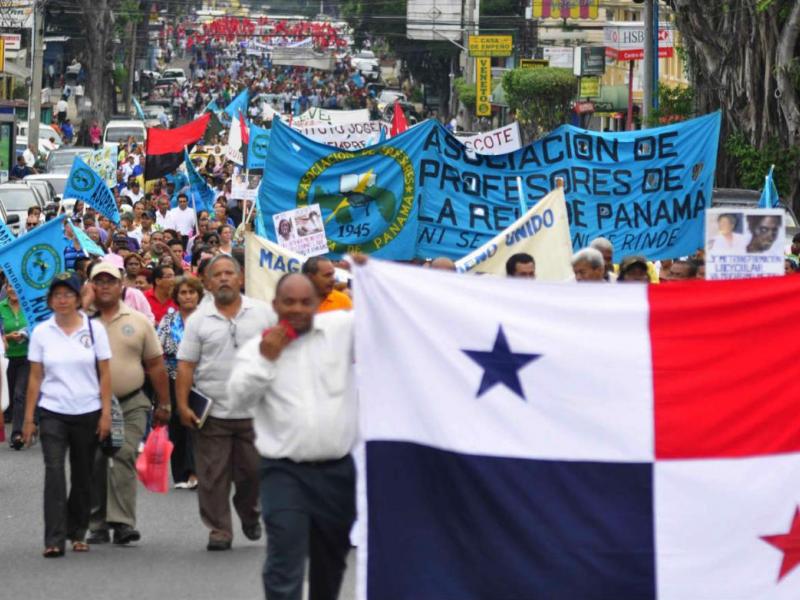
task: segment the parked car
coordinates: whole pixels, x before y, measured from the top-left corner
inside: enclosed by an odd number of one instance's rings
[[[367,50],[363,50],[351,58],[351,66],[356,69],[366,78],[370,80],[376,80],[380,78],[380,65],[378,60],[372,51]]]
[[[122,143],[126,142],[130,136],[138,143],[144,143],[146,140],[146,129],[144,123],[140,120],[116,119],[111,119],[106,126],[103,140],[105,145],[116,143]]]
[[[146,128],[158,127],[162,125],[160,118],[162,114],[165,114],[167,118],[167,127],[171,124],[173,118],[171,112],[161,105],[155,104],[148,104],[143,107],[144,117],[144,124]]]
[[[400,89],[383,89],[377,97],[377,106],[380,111],[385,111],[387,107],[397,101],[405,103],[407,102],[407,97]]]
[[[60,148],[51,152],[48,157],[45,163],[45,171],[49,174],[69,174],[74,160],[75,156],[80,156],[85,159],[91,153],[92,149],[87,147],[73,147]]]
[[[55,128],[48,124],[40,123],[39,128],[39,142],[40,146],[44,143],[48,151],[59,147],[64,143],[60,135]],[[28,137],[29,123],[17,123],[17,136]],[[51,137],[56,142],[54,143],[50,142]]]
[[[749,209],[757,208],[761,193],[760,191],[746,189],[726,188],[714,188],[713,190],[711,206],[714,208]],[[781,202],[782,206],[786,211],[785,222],[784,220],[787,242],[789,242],[795,234],[800,233],[800,225],[798,225],[798,219],[791,206],[786,205],[782,198]]]
[[[48,202],[59,201],[63,194],[68,177],[68,173],[40,173],[27,176],[22,180],[29,184],[33,184],[44,183],[52,189],[52,193]]]
[[[5,217],[6,222],[11,228],[13,234],[19,234],[21,227],[26,221],[28,209],[34,206],[38,206],[44,210],[45,206],[40,200],[33,188],[23,182],[13,182],[9,183],[0,184],[0,206]],[[13,223],[11,219],[12,215],[17,217],[16,223]]]
[[[164,70],[159,78],[159,82],[163,82],[165,80],[175,80],[178,84],[182,86],[187,80],[184,69],[180,68],[169,68]]]
[[[46,205],[50,203],[57,202],[57,195],[54,187],[49,181],[41,179],[29,179],[33,176],[28,176],[23,178],[23,182],[33,190],[41,204]]]
[[[386,105],[384,109],[383,108],[384,119],[390,122],[392,121],[395,106],[401,106],[405,115],[407,122],[409,126],[414,125],[422,121],[423,119],[422,115],[418,113],[413,103],[397,100],[396,100],[390,104]]]

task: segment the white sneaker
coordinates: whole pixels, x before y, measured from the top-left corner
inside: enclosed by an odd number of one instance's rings
[[[179,482],[174,484],[174,489],[189,489],[190,485],[186,482]]]

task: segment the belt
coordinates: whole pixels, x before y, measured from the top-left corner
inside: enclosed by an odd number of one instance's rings
[[[131,399],[137,395],[142,391],[142,388],[137,388],[137,389],[123,396],[121,396],[117,398],[120,403],[126,402],[127,401]]]

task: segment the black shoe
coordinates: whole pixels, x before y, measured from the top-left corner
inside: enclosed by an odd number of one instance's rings
[[[23,438],[21,434],[16,433],[12,435],[10,445],[10,447],[16,451],[21,450],[24,446],[24,442]]]
[[[90,544],[102,544],[110,542],[110,535],[108,530],[104,529],[97,530],[91,530],[86,540]]]
[[[120,524],[115,527],[114,534],[113,543],[119,545],[126,545],[132,542],[140,541],[141,536],[139,531],[128,525]]]
[[[256,522],[255,524],[248,526],[243,526],[242,530],[244,534],[249,540],[254,541],[259,540],[262,536],[262,528],[260,522]]]
[[[215,539],[209,539],[207,546],[207,551],[221,551],[230,550],[231,546],[231,540]]]

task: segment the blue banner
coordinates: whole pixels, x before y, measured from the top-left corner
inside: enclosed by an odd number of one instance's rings
[[[85,253],[97,256],[104,256],[106,253],[104,249],[95,242],[81,229],[77,227],[70,221],[68,222],[73,234],[79,243],[82,249]]]
[[[382,144],[351,152],[315,142],[274,119],[265,168],[271,175],[262,179],[258,194],[259,213],[264,221],[261,231],[272,241],[276,241],[272,216],[277,213],[312,204],[320,204],[330,251],[335,254],[358,251],[390,259],[411,259],[415,256],[417,211],[415,158],[422,154],[425,135],[416,135],[415,128]],[[432,122],[418,127],[427,131],[432,127]]]
[[[19,302],[31,330],[50,316],[51,311],[47,304],[47,295],[50,284],[54,277],[65,270],[64,254],[69,242],[64,235],[64,215],[35,228],[11,243],[0,248],[0,266],[19,297]]]
[[[266,164],[272,176],[263,180],[259,194],[259,209],[273,241],[272,214],[318,201],[322,207],[329,247],[336,254],[352,248],[392,259],[445,256],[458,259],[484,244],[520,217],[520,205],[532,206],[563,181],[574,249],[583,248],[599,235],[611,239],[617,257],[639,253],[650,259],[671,258],[691,254],[703,245],[704,212],[711,201],[721,116],[717,113],[682,123],[640,131],[600,133],[564,125],[539,140],[512,153],[492,156],[473,153],[435,121],[425,122],[392,139],[363,150],[347,152],[314,142],[278,121],[273,124]],[[412,230],[415,238],[412,251],[406,239]],[[411,198],[412,208],[405,207],[405,198]]]
[[[4,221],[0,220],[0,248],[16,240],[17,239]]]
[[[120,223],[120,215],[115,198],[102,178],[80,157],[75,156],[62,198],[74,198],[83,201],[111,220],[115,225]]]
[[[241,92],[225,107],[224,112],[231,119],[238,117],[239,112],[246,117],[249,100],[249,89],[246,88]]]
[[[185,167],[187,172],[189,187],[187,194],[189,198],[189,205],[193,207],[197,213],[203,211],[207,211],[212,214],[215,195],[214,190],[208,185],[206,181],[197,171],[188,154],[185,149]]]
[[[251,123],[249,126],[249,138],[247,154],[247,169],[264,169],[270,138],[270,129],[261,128]]]

